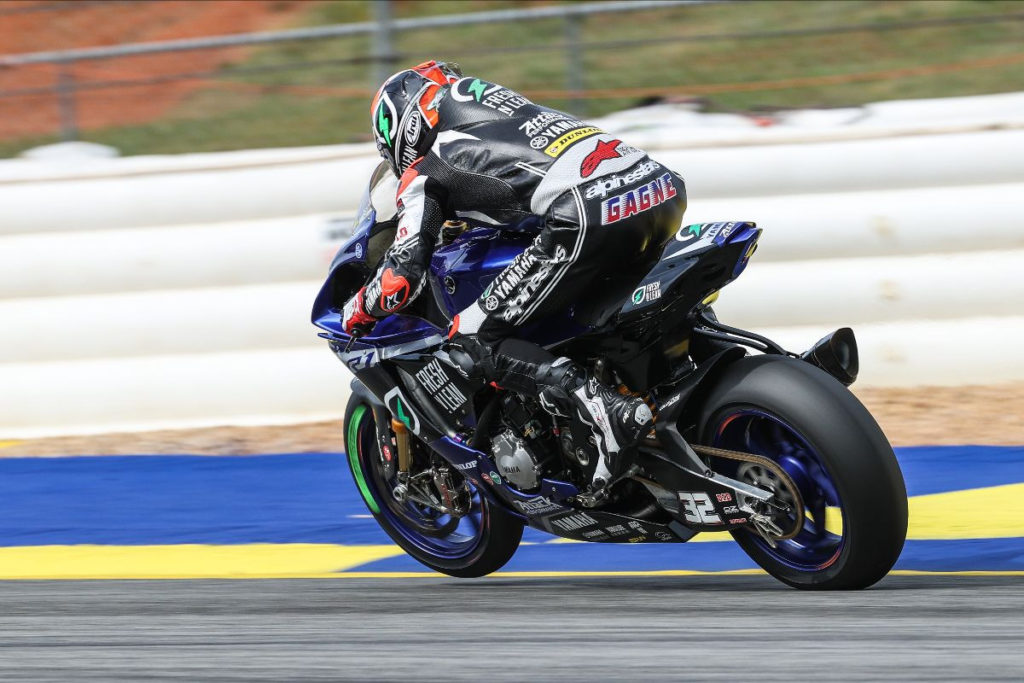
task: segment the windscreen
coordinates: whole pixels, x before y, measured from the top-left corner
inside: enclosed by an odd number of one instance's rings
[[[396,198],[399,181],[386,162],[381,162],[374,171],[368,184],[369,204],[376,212],[376,221],[381,222],[392,219],[397,212]],[[361,218],[365,209],[361,205],[359,216]]]

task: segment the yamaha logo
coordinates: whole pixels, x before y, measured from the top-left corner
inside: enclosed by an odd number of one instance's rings
[[[545,147],[549,144],[549,139],[542,135],[541,136],[537,136],[531,139],[530,146],[534,149],[541,149]]]

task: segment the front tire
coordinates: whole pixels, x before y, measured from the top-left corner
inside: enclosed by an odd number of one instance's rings
[[[776,461],[790,474],[804,498],[806,517],[802,531],[792,540],[778,541],[775,549],[751,528],[735,529],[732,535],[745,552],[765,570],[783,582],[800,589],[859,589],[872,585],[888,573],[899,557],[906,537],[908,515],[905,483],[890,444],[869,412],[841,383],[809,363],[785,357],[767,355],[742,358],[727,368],[707,396],[702,410],[700,443],[763,455]]]
[[[472,506],[469,514],[461,518],[455,518],[409,502],[401,503],[392,496],[391,490],[396,482],[386,466],[376,439],[376,419],[385,419],[384,409],[379,408],[377,414],[366,400],[354,394],[349,401],[344,421],[347,459],[352,476],[365,503],[377,522],[394,541],[416,560],[434,570],[451,576],[465,578],[485,576],[503,567],[517,550],[523,531],[523,522],[491,502],[470,486],[472,495]]]

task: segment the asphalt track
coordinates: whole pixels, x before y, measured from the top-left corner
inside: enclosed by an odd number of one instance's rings
[[[1024,581],[1019,577],[893,576],[867,592],[807,593],[789,589],[765,576],[692,576],[682,577],[493,578],[470,581],[437,578],[201,581],[0,582],[0,680],[378,680],[512,681],[677,680],[1019,680],[1024,669]]]
[[[794,591],[761,573],[729,539],[699,538],[684,546],[567,544],[532,529],[503,573],[471,582],[432,575],[387,541],[360,501],[339,453],[216,458],[183,456],[0,459],[0,580],[0,600],[0,680],[375,680],[602,681],[637,680],[1022,680],[1024,654],[1024,447],[965,447],[897,449],[911,501],[910,537],[893,574],[869,591],[824,594]]]

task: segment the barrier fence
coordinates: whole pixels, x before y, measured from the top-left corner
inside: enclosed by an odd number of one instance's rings
[[[917,19],[857,21],[857,4],[837,3],[832,21],[792,19],[816,14],[798,3],[776,3],[774,13],[755,3],[747,12],[765,12],[765,27],[754,30],[700,30],[706,19],[715,27],[713,12],[731,3],[708,0],[649,0],[594,2],[400,18],[389,0],[367,3],[372,20],[310,27],[67,50],[52,50],[0,55],[0,155],[56,139],[109,141],[129,153],[294,145],[367,139],[362,119],[364,103],[381,80],[396,68],[435,55],[468,62],[473,68],[532,97],[581,115],[597,114],[659,98],[717,96],[716,108],[733,107],[739,94],[787,91],[813,93],[850,84],[924,79],[943,74],[999,72],[1011,75],[1024,58],[1019,48],[1024,12],[970,9],[971,13],[928,16],[942,7],[928,6]],[[59,14],[66,23],[87,27],[116,13],[130,13],[148,3],[47,3],[24,9],[33,15]],[[829,40],[830,59],[850,65],[834,73],[821,73],[818,57],[799,58],[800,50]],[[962,34],[975,36],[979,49],[934,52],[933,45],[946,45]],[[291,126],[290,109],[300,121],[314,120],[318,125]],[[701,53],[672,52],[683,45],[700,46]],[[530,27],[528,33],[509,33],[518,25]],[[622,16],[615,26],[604,18]],[[791,63],[777,57],[793,52]]]
[[[119,58],[301,41],[322,41],[364,35],[372,36],[373,42],[369,54],[343,59],[294,62],[231,70],[234,76],[299,71],[349,64],[370,64],[374,83],[380,83],[402,62],[413,57],[394,48],[394,36],[401,32],[446,27],[557,19],[565,22],[565,43],[557,48],[564,50],[568,67],[566,92],[579,107],[583,97],[581,53],[587,47],[580,40],[579,23],[583,17],[596,14],[631,12],[706,4],[724,0],[632,0],[628,2],[578,3],[558,6],[434,16],[411,19],[393,19],[390,0],[370,2],[375,21],[361,22],[282,31],[215,36],[202,38],[58,51],[40,52],[0,57],[0,69],[43,64],[55,66],[55,82],[50,86],[0,90],[0,98],[55,96],[59,117],[61,138],[66,141],[78,139],[80,126],[77,100],[79,92],[127,88],[178,81],[217,80],[223,74],[219,69],[122,79],[76,78],[76,66],[82,63]],[[373,93],[372,83],[362,88],[333,88],[283,87],[290,94],[318,94],[367,97]]]

